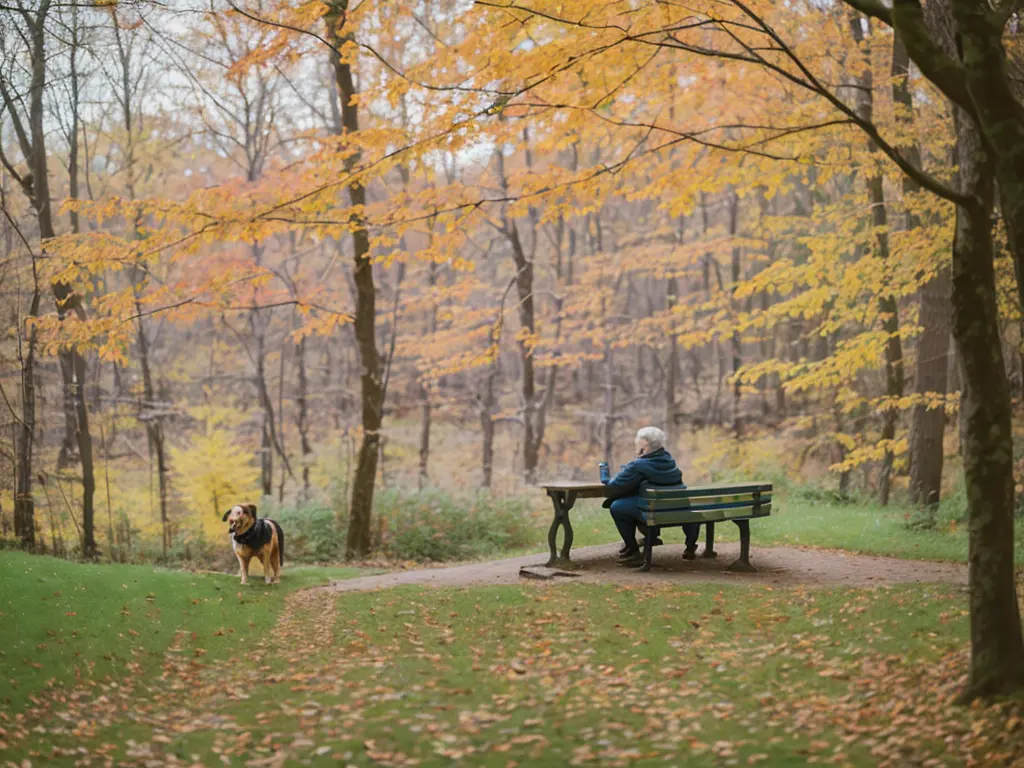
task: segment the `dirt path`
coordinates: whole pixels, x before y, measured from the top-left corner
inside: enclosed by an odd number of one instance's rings
[[[615,560],[616,544],[580,548],[572,553],[573,560],[582,566],[576,578],[558,578],[554,581],[626,584],[630,585],[684,583],[695,580],[707,583],[755,584],[786,587],[805,585],[866,586],[918,582],[938,582],[967,585],[967,568],[963,565],[860,555],[836,551],[779,547],[754,549],[751,560],[758,569],[757,573],[732,573],[726,568],[738,555],[738,543],[718,544],[718,559],[682,560],[682,545],[667,545],[656,548],[654,556],[655,569],[647,573],[617,566]],[[507,585],[520,583],[519,568],[545,563],[546,556],[536,554],[500,560],[449,567],[409,570],[334,582],[330,588],[336,591],[364,591],[410,584],[434,586]]]

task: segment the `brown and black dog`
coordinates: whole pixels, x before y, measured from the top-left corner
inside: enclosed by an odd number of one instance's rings
[[[225,513],[222,520],[227,521],[232,535],[232,547],[240,565],[241,585],[247,584],[249,562],[254,557],[260,560],[263,566],[266,583],[279,583],[284,557],[284,532],[276,521],[265,518],[258,518],[256,505],[249,504],[234,506]]]

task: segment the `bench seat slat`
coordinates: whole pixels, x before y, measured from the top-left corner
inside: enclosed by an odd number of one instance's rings
[[[703,511],[678,509],[662,511],[647,511],[645,515],[647,524],[661,526],[688,523],[703,523],[725,521],[740,519],[750,519],[769,516],[771,512],[771,502],[755,506],[751,505],[726,509],[712,509]]]

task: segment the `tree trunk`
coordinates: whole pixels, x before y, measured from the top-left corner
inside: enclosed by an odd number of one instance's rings
[[[666,371],[664,428],[669,431],[674,424],[676,408],[676,394],[678,377],[679,361],[678,340],[675,332],[674,311],[678,295],[678,280],[674,274],[667,280],[666,297],[666,309],[669,319],[669,334],[667,359],[665,365]]]
[[[20,343],[22,404],[20,423],[17,427],[17,465],[14,510],[14,531],[23,548],[30,550],[35,548],[34,498],[32,492],[33,470],[33,455],[36,420],[35,368],[36,328],[34,318],[38,317],[40,305],[40,291],[35,256],[31,254],[33,277],[33,292],[28,317],[31,322],[24,328],[27,332],[24,342]],[[19,327],[19,343],[23,336]]]
[[[259,310],[253,310],[250,319],[253,331],[256,336],[255,383],[262,413],[260,463],[261,473],[261,491],[263,496],[272,496],[273,490],[273,440],[274,420],[273,407],[266,382],[265,359],[266,354],[264,333],[262,329],[257,328],[258,322],[257,314]]]
[[[1011,404],[1000,339],[991,232],[993,159],[986,153],[975,125],[956,109],[958,164],[962,191],[971,197],[971,205],[957,207],[952,272],[953,326],[963,387],[962,407],[965,421],[964,467],[969,509],[969,563],[971,650],[970,678],[962,699],[1015,692],[1024,686],[1024,646],[1014,580],[1014,491]]]
[[[494,351],[495,357],[490,365],[484,380],[483,392],[480,401],[479,413],[481,426],[482,440],[482,473],[481,488],[490,489],[492,485],[493,475],[494,438],[495,432],[494,413],[494,386],[497,370],[497,350]]]
[[[607,322],[605,322],[603,330],[603,359],[605,379],[604,388],[605,398],[603,458],[614,475],[614,465],[613,458],[614,446],[615,400],[614,357]],[[602,299],[601,312],[601,317],[606,318],[607,314],[606,302]]]
[[[432,407],[429,389],[425,384],[421,384],[421,396],[423,400],[421,408],[421,420],[419,442],[418,489],[422,491],[429,485],[429,463],[432,416]]]
[[[305,503],[309,500],[310,486],[310,473],[309,458],[312,453],[312,449],[309,439],[308,406],[308,381],[306,365],[306,339],[304,336],[297,346],[296,353],[296,359],[298,371],[297,413],[297,427],[300,437],[300,444],[302,455],[302,499]]]
[[[516,272],[516,286],[519,299],[517,309],[520,326],[517,342],[521,366],[521,391],[524,433],[522,446],[524,479],[527,484],[535,483],[539,452],[539,447],[543,434],[537,435],[536,410],[536,380],[533,353],[536,340],[535,307],[533,291],[534,274],[533,263],[526,255],[517,224],[506,215],[503,221],[502,231],[510,245]],[[499,150],[496,154],[499,173],[503,189],[508,190],[503,155]]]
[[[950,270],[944,266],[920,291],[920,311],[919,322],[923,330],[918,342],[915,381],[916,392],[920,395],[945,395],[947,391],[948,356],[950,333]],[[943,465],[943,438],[946,418],[944,407],[930,408],[923,404],[917,404],[912,408],[910,432],[910,467],[909,492],[911,503],[920,506],[934,506],[940,499]]]
[[[419,443],[418,489],[423,490],[429,483],[429,462],[432,419],[432,407],[430,386],[421,379],[420,386],[420,392],[422,400],[421,413],[421,423]],[[437,327],[437,315],[438,309],[434,292],[436,287],[437,279],[437,264],[432,258],[428,266],[428,290],[431,296],[430,308],[426,329],[432,341]]]
[[[143,401],[140,408],[139,417],[144,421],[150,453],[156,457],[163,554],[166,559],[171,542],[171,534],[168,511],[168,470],[166,459],[165,440],[161,422],[160,407],[157,403],[150,362],[149,345],[143,321],[138,294],[136,294],[135,306],[138,316],[137,340],[143,379]],[[133,287],[137,284],[137,276],[133,274]]]
[[[891,478],[894,459],[892,444],[895,438],[898,415],[895,402],[904,394],[904,374],[897,302],[892,294],[884,288],[878,299],[882,328],[886,336],[884,367],[886,394],[889,404],[882,415],[881,441],[885,442],[884,455],[878,483],[879,500],[883,506],[888,504],[891,490]],[[885,201],[883,179],[879,169],[873,169],[865,179],[871,208],[871,222],[876,235],[876,255],[883,269],[888,269],[889,254],[888,219]],[[860,79],[857,101],[857,114],[868,123],[873,121],[873,81],[870,64],[870,47],[871,25],[858,14],[851,14],[851,29],[858,42],[867,41],[865,48],[865,69]],[[868,144],[873,154],[879,151],[873,141]]]
[[[376,343],[376,295],[371,263],[369,234],[360,215],[366,204],[366,190],[360,183],[352,183],[347,186],[353,212],[350,219],[354,265],[353,277],[356,291],[354,328],[361,367],[361,399],[362,439],[358,455],[356,473],[352,483],[349,524],[346,543],[346,553],[348,558],[363,557],[370,551],[371,523],[383,410],[383,391],[379,355]],[[358,106],[354,99],[356,92],[350,64],[337,53],[351,38],[351,32],[344,29],[347,20],[348,0],[330,0],[325,18],[329,38],[334,48],[331,55],[342,115],[342,136],[359,132]],[[354,170],[360,159],[357,152],[345,160],[346,173]]]
[[[734,331],[731,341],[732,345],[732,374],[734,378],[733,391],[733,424],[734,436],[738,439],[742,438],[743,426],[742,417],[740,409],[741,387],[738,377],[738,373],[741,366],[741,342],[739,333]],[[736,192],[732,191],[730,195],[729,208],[729,233],[732,238],[736,238],[738,233],[739,199]],[[734,246],[731,254],[732,258],[731,263],[732,293],[734,294],[739,284],[741,275],[741,248]],[[733,298],[731,307],[734,319],[739,310]]]
[[[946,395],[948,356],[950,333],[950,272],[945,264],[919,292],[919,323],[923,329],[918,341],[915,375],[915,390],[918,395]],[[919,403],[911,411],[909,450],[910,475],[909,486],[910,501],[915,505],[932,507],[939,502],[943,464],[943,437],[945,422],[945,407],[931,408]],[[892,95],[894,103],[901,108],[900,122],[911,128],[913,120],[913,103],[909,83],[909,56],[901,35],[896,32],[893,39],[892,66]],[[904,150],[914,166],[920,166],[920,151],[916,144],[910,144]],[[920,191],[919,185],[907,176],[903,179],[904,196]],[[913,230],[921,224],[916,217],[908,214],[906,229]]]

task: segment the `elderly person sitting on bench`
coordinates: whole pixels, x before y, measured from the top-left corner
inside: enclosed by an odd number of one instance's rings
[[[606,465],[602,465],[601,481],[606,484],[609,498],[603,504],[609,511],[624,542],[617,562],[628,567],[638,567],[644,565],[644,558],[636,539],[637,527],[646,532],[644,512],[639,508],[639,485],[645,481],[653,485],[682,485],[682,475],[674,459],[665,448],[666,434],[658,427],[648,426],[638,430],[635,440],[637,457],[623,468],[614,478],[608,479]],[[686,545],[685,558],[692,559],[695,555],[699,524],[684,526]]]

